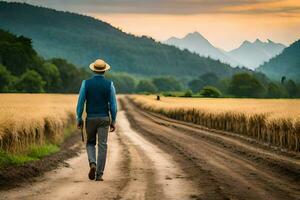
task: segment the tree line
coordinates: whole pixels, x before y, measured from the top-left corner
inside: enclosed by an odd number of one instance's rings
[[[276,82],[269,79],[262,73],[256,72],[245,72],[237,73],[228,78],[221,77],[214,73],[205,73],[193,79],[178,79],[179,76],[153,76],[147,78],[126,73],[113,73],[109,72],[105,76],[113,81],[118,93],[148,93],[152,94],[161,93],[168,96],[184,96],[189,97],[193,96],[216,97],[239,97],[262,98],[296,98],[300,97],[300,85],[292,80],[284,77]],[[54,93],[77,93],[80,87],[82,80],[87,79],[92,76],[91,72],[84,69],[81,69],[61,58],[55,58],[46,60],[39,56],[33,48],[32,43],[30,39],[22,36],[16,36],[6,31],[0,30],[0,92],[14,92],[39,93],[43,92]]]
[[[205,74],[200,76],[196,79],[189,82],[188,84],[190,88],[193,92],[197,92],[200,88],[204,88],[208,86],[212,87],[220,91],[220,95],[232,97],[236,97],[259,98],[296,98],[300,97],[300,84],[294,81],[283,76],[281,80],[275,81],[270,80],[267,76],[262,73],[258,72],[254,72],[252,73],[238,73],[229,78],[225,78],[221,79],[216,75],[212,73]]]
[[[111,79],[114,82],[117,92],[122,93],[147,93],[152,94],[161,93],[167,96],[181,96],[190,97],[194,96],[213,97],[227,97],[250,98],[300,98],[300,84],[292,80],[285,77],[276,82],[269,79],[263,74],[258,72],[254,72],[252,73],[238,73],[229,78],[219,78],[215,73],[208,73],[201,75],[197,78],[189,81],[181,81],[171,76],[163,76],[144,79],[138,79],[131,75],[123,73],[119,74],[107,74],[107,78]]]

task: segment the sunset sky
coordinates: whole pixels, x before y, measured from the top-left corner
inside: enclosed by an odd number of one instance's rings
[[[123,31],[132,33],[138,35],[148,35],[159,41],[165,40],[172,36],[181,37],[190,32],[198,31],[214,45],[226,50],[230,50],[237,47],[245,40],[254,41],[257,37],[264,41],[269,38],[274,41],[283,43],[287,45],[300,38],[300,0],[83,0],[23,0],[22,2],[54,8],[60,10],[71,11],[84,14],[89,15],[110,23],[114,26],[121,28]]]

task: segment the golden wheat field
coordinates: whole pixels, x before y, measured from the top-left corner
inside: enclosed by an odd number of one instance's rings
[[[189,98],[162,97],[160,101],[157,101],[155,96],[133,95],[129,97],[135,104],[144,109],[161,114],[174,119],[190,122],[210,128],[221,130],[249,136],[258,140],[283,148],[295,151],[300,151],[300,100],[296,99],[231,99]]]
[[[77,99],[76,95],[43,94],[0,94],[0,149],[12,152],[19,152],[26,149],[29,145],[38,144],[38,145],[47,142],[59,143],[64,137],[64,129],[69,126],[74,124],[75,120],[75,108]]]

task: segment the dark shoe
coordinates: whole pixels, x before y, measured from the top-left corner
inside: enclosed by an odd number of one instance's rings
[[[90,170],[88,176],[90,180],[95,180],[96,165],[93,163],[91,163],[90,166]]]
[[[97,175],[95,181],[104,181],[102,177],[102,175]]]

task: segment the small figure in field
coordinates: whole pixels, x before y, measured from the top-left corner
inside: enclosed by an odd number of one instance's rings
[[[82,129],[84,124],[82,119],[82,115],[85,105],[87,115],[85,123],[87,138],[86,148],[87,152],[90,169],[88,175],[89,179],[99,181],[103,181],[103,177],[102,179],[106,161],[107,149],[107,144],[108,132],[114,132],[116,128],[115,126],[116,122],[117,108],[116,95],[114,86],[112,81],[105,79],[104,73],[111,68],[105,61],[98,59],[94,63],[90,64],[89,68],[94,72],[94,76],[87,80],[83,80],[80,90],[79,95],[77,106],[77,125],[78,129]],[[98,139],[98,156],[96,161],[96,145]]]
[[[159,96],[158,94],[156,100],[158,100],[159,102],[160,98],[160,94]]]
[[[284,84],[286,80],[286,77],[284,76],[282,76],[281,80],[281,84]]]

